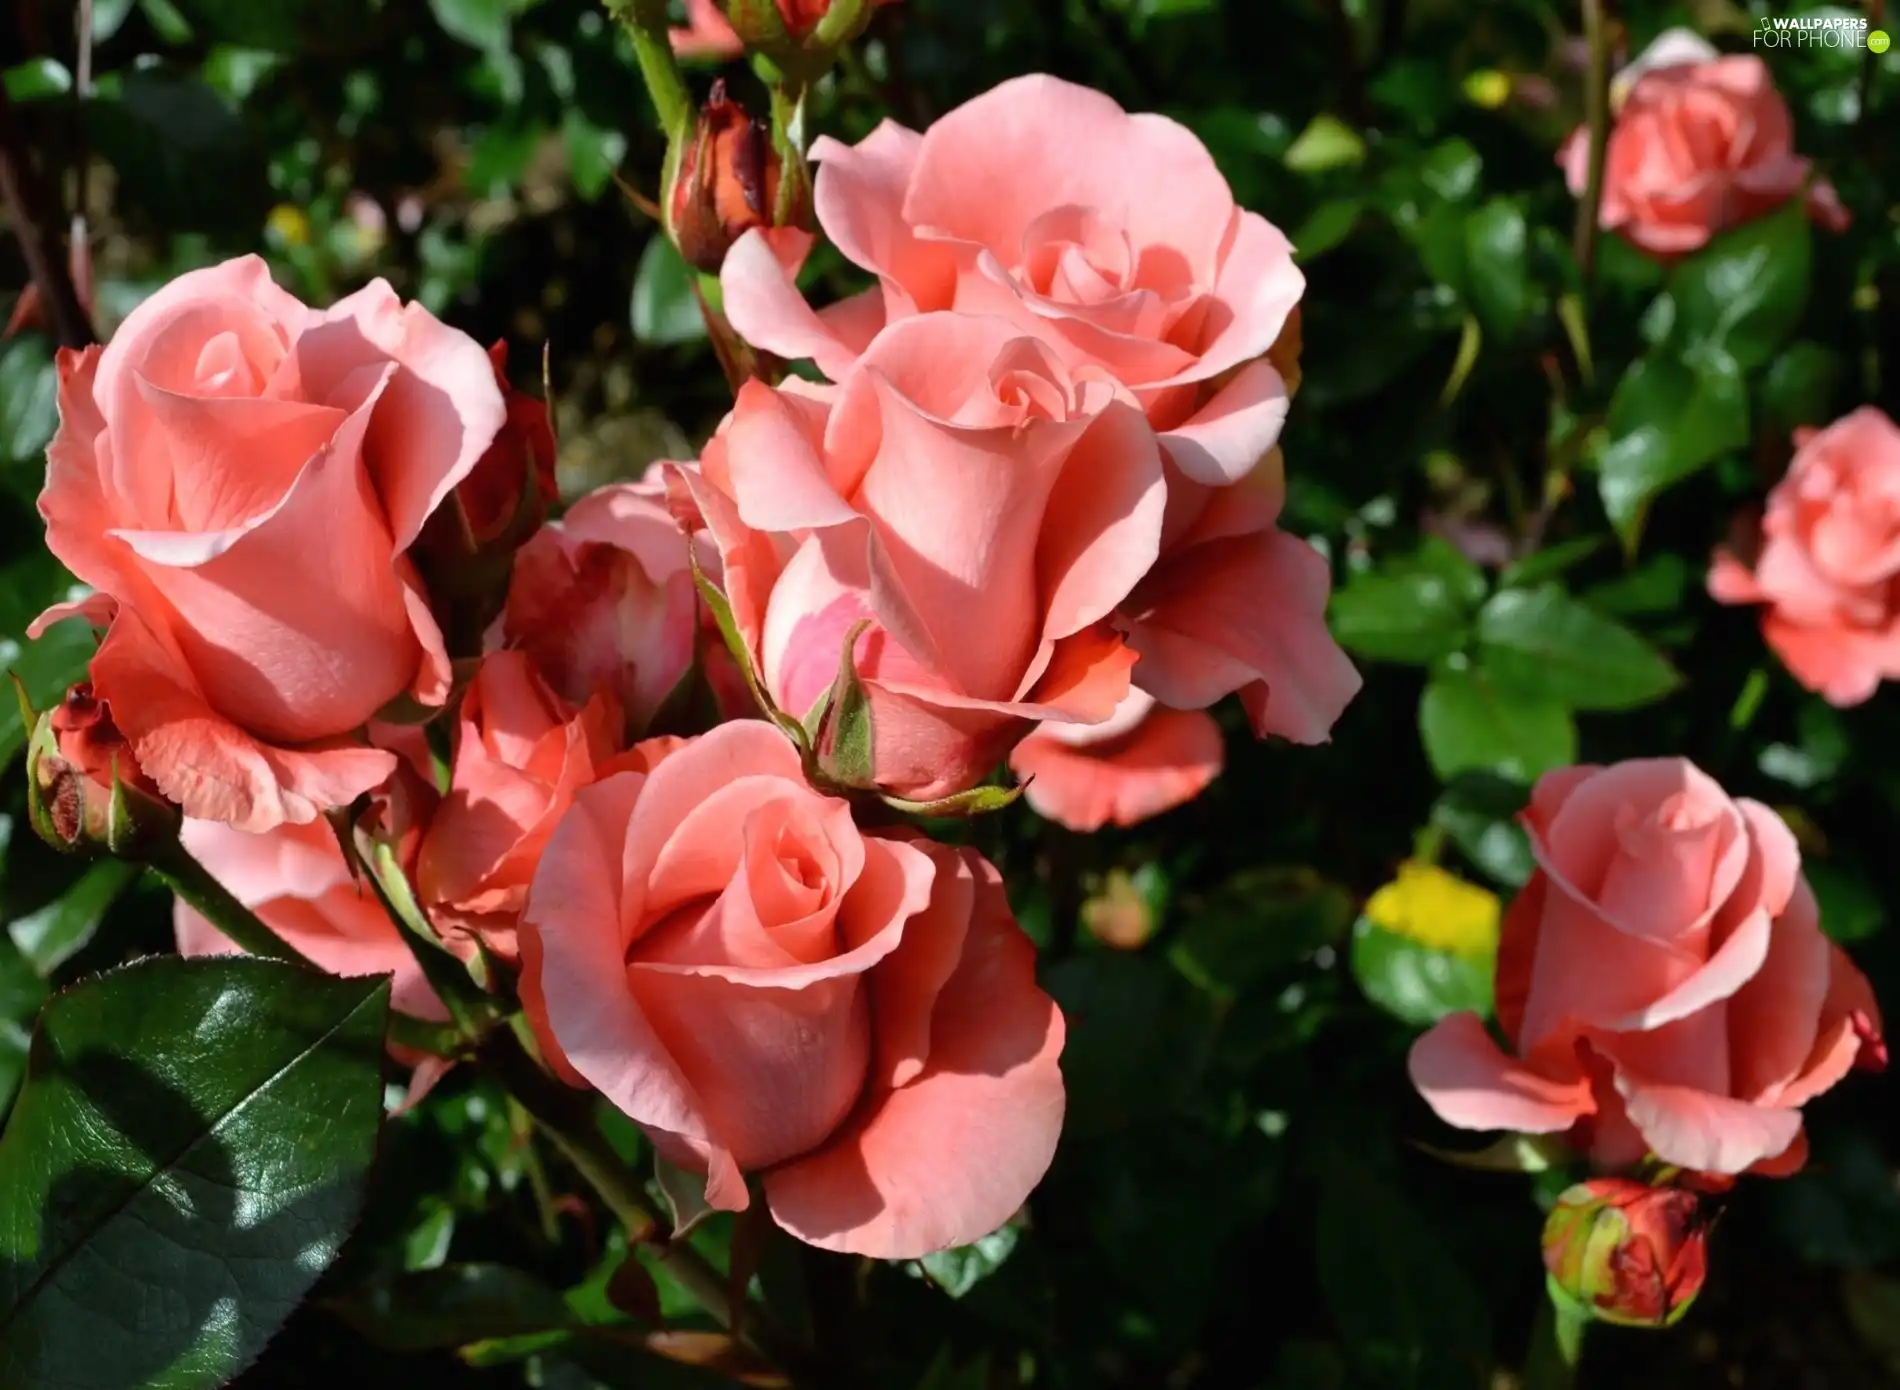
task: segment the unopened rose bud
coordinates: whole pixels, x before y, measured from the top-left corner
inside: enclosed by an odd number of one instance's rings
[[[1546,1222],[1542,1251],[1553,1288],[1595,1319],[1624,1326],[1665,1327],[1679,1320],[1699,1293],[1705,1279],[1707,1221],[1699,1194],[1682,1187],[1657,1187],[1625,1179],[1605,1178],[1578,1184],[1562,1194]]]
[[[811,32],[834,7],[834,0],[774,0],[787,31],[793,38],[801,39]],[[863,17],[867,17],[880,4],[895,3],[895,0],[865,0],[861,8]]]
[[[182,815],[142,769],[132,749],[113,722],[107,702],[96,697],[89,683],[73,685],[60,705],[37,717],[27,754],[31,819],[36,829],[54,848],[69,852],[102,851],[123,858],[139,858],[176,837]]]
[[[768,128],[726,97],[723,81],[716,84],[677,157],[665,206],[667,229],[686,262],[705,272],[717,271],[731,246],[749,229],[774,226],[783,169]],[[803,221],[805,199],[800,198],[790,222]]]

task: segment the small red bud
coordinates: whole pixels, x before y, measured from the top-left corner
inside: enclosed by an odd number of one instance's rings
[[[1599,1320],[1628,1326],[1665,1327],[1680,1319],[1705,1282],[1707,1221],[1699,1194],[1681,1187],[1656,1187],[1625,1179],[1605,1177],[1576,1185],[1562,1194],[1546,1222],[1542,1254],[1554,1288]]]
[[[750,228],[773,226],[783,169],[767,125],[752,118],[739,104],[727,98],[724,83],[717,81],[679,155],[665,209],[669,233],[686,261],[702,271],[717,272],[731,246]]]
[[[39,716],[28,749],[29,794],[34,825],[59,850],[92,850],[136,859],[157,843],[175,837],[181,815],[141,767],[133,749],[113,721],[108,702],[98,697],[88,682],[72,686],[60,705]]]

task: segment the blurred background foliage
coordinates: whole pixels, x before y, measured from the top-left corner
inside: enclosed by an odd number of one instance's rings
[[[1044,69],[1183,120],[1205,139],[1243,201],[1289,232],[1305,271],[1303,385],[1286,432],[1290,521],[1335,560],[1334,628],[1368,678],[1327,749],[1256,746],[1233,720],[1228,775],[1194,804],[1135,830],[1079,838],[1017,809],[966,828],[1001,865],[1069,1022],[1070,1123],[1054,1171],[1015,1227],[920,1265],[863,1267],[770,1245],[754,1278],[810,1325],[843,1387],[1250,1387],[1506,1387],[1542,1293],[1538,1211],[1568,1175],[1525,1180],[1447,1167],[1413,1142],[1454,1144],[1409,1091],[1402,1059],[1417,1030],[1455,1008],[1488,1008],[1498,905],[1530,871],[1515,813],[1535,775],[1561,763],[1679,752],[1796,825],[1830,934],[1851,946],[1891,1009],[1900,989],[1890,905],[1900,900],[1900,703],[1890,693],[1843,713],[1800,690],[1767,656],[1749,612],[1717,609],[1702,590],[1708,554],[1786,465],[1790,429],[1871,402],[1900,415],[1900,52],[1779,51],[1768,58],[1809,153],[1855,215],[1847,234],[1811,231],[1796,209],[1749,225],[1673,276],[1609,238],[1586,311],[1555,147],[1580,118],[1583,57],[1573,8],[1528,0],[902,0],[815,93],[814,128],[854,140],[887,115],[916,127],[1010,74]],[[82,93],[71,0],[16,0],[0,18],[5,90],[27,148],[89,225],[101,333],[169,275],[254,250],[297,295],[322,303],[378,275],[485,342],[506,337],[518,383],[552,392],[566,496],[695,450],[729,402],[680,263],[646,214],[664,151],[622,36],[591,0],[91,0],[91,90]],[[742,1367],[693,1367],[691,1301],[590,1218],[574,1180],[500,1091],[455,1074],[387,1130],[371,1207],[336,1267],[241,1385],[656,1387],[767,1382]],[[1888,1081],[1861,1077],[1810,1109],[1816,1161],[1796,1180],[1745,1184],[1716,1233],[1710,1290],[1670,1334],[1599,1333],[1586,1385],[1868,1387],[1900,1374],[1900,1121]],[[169,903],[124,866],[60,861],[25,828],[18,772],[0,781],[0,1094],[11,1094],[37,1008],[68,980],[169,943]],[[55,417],[52,343],[29,328],[0,344],[0,652],[43,705],[82,669],[84,632],[24,642],[25,622],[71,583],[44,552],[33,506]],[[1757,10],[1633,0],[1614,15],[1627,54],[1673,23],[1744,48]],[[762,1232],[719,1219],[692,1237],[721,1264]],[[664,1343],[636,1333],[656,1300],[683,1331]],[[807,277],[848,289],[852,268],[820,253]],[[16,764],[22,730],[4,702],[0,764]],[[27,282],[11,238],[0,243],[0,287]],[[737,65],[726,74],[757,109],[759,89]]]

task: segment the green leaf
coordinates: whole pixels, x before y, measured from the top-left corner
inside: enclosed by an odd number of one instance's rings
[[[1679,611],[1692,580],[1701,583],[1701,571],[1692,574],[1689,563],[1678,553],[1663,552],[1622,576],[1591,587],[1583,595],[1584,601],[1592,608],[1604,613],[1620,616],[1667,616]]]
[[[1686,346],[1717,348],[1746,371],[1766,364],[1799,322],[1807,303],[1811,274],[1812,236],[1804,200],[1796,197],[1779,210],[1717,236],[1704,249],[1677,265],[1668,279],[1669,292],[1676,305],[1674,333]]]
[[[666,236],[657,234],[650,238],[638,264],[631,302],[631,327],[636,340],[656,346],[677,345],[704,339],[707,329],[693,288],[694,274]]]
[[[1510,887],[1519,887],[1528,880],[1535,866],[1527,834],[1516,818],[1527,800],[1527,789],[1518,783],[1484,772],[1467,772],[1453,779],[1431,808],[1430,824],[1444,831],[1470,861],[1495,881]]]
[[[935,1285],[953,1299],[960,1299],[1002,1266],[1018,1246],[1020,1230],[1012,1222],[968,1245],[928,1255],[916,1262],[916,1267]]]
[[[1342,939],[1352,919],[1352,903],[1345,891],[1304,867],[1267,867],[1245,871],[1223,884],[1186,914],[1190,923],[1169,952],[1172,963],[1199,986],[1221,997],[1233,997],[1307,958],[1322,947]]]
[[[177,1390],[225,1383],[245,1368],[308,1292],[358,1218],[381,1124],[387,978],[336,979],[277,962],[242,957],[152,958],[86,981],[51,1000],[34,1034],[26,1080],[0,1144],[0,1383],[96,1390],[146,1386]]]
[[[1741,370],[1732,357],[1712,351],[1690,362],[1670,355],[1652,355],[1636,362],[1618,384],[1609,406],[1609,442],[1597,457],[1598,487],[1606,511],[1626,547],[1634,548],[1649,501],[1660,492],[1749,441],[1748,403]]]
[[[1451,1255],[1446,1241],[1402,1194],[1352,1153],[1337,1148],[1325,1154],[1316,1217],[1319,1282],[1348,1352],[1370,1384],[1418,1390],[1479,1390],[1489,1385],[1490,1335],[1485,1297]]]
[[[576,190],[584,200],[592,202],[611,184],[614,172],[626,152],[626,139],[619,131],[591,123],[578,107],[569,107],[563,118],[562,128],[570,176]]]
[[[1821,926],[1830,939],[1843,944],[1851,944],[1876,936],[1885,925],[1885,907],[1881,893],[1865,868],[1854,862],[1835,858],[1822,859],[1810,856],[1804,859],[1802,867],[1819,905]]]
[[[1442,670],[1429,680],[1420,703],[1420,728],[1427,756],[1439,779],[1447,781],[1468,770],[1489,771],[1529,785],[1544,772],[1576,761],[1577,734],[1567,707],[1553,698],[1503,690],[1481,669]]]
[[[0,464],[32,465],[21,472],[21,484],[14,489],[28,502],[37,496],[44,478],[43,453],[57,425],[58,377],[50,344],[43,338],[29,334],[0,345]]]
[[[12,1100],[25,1071],[30,1042],[30,1028],[49,992],[48,986],[32,968],[8,936],[0,935],[0,1118],[4,1115]]]
[[[108,910],[139,876],[136,865],[109,859],[92,864],[68,891],[40,910],[8,923],[7,931],[16,947],[39,975],[45,978],[89,942]]]
[[[1357,225],[1364,211],[1364,202],[1358,198],[1335,199],[1324,203],[1310,215],[1293,238],[1298,261],[1305,262],[1314,259],[1342,243]]]
[[[1554,583],[1531,590],[1516,589],[1500,592],[1487,602],[1477,620],[1477,636],[1483,666],[1500,687],[1550,699],[1576,710],[1614,711],[1638,708],[1665,696],[1681,683],[1672,665],[1635,633],[1577,601]]]
[[[1488,954],[1476,957],[1432,948],[1361,918],[1355,925],[1350,964],[1355,978],[1368,999],[1403,1022],[1423,1028],[1454,1012],[1468,1011],[1489,1015],[1492,1004],[1494,958]]]
[[[1467,297],[1487,332],[1495,338],[1509,338],[1520,328],[1529,304],[1530,280],[1527,259],[1528,238],[1525,211],[1516,199],[1492,198],[1464,220],[1466,279]]]
[[[1836,406],[1840,388],[1847,377],[1848,363],[1843,352],[1812,342],[1795,342],[1782,351],[1771,364],[1761,383],[1761,398],[1766,424],[1786,433],[1804,425],[1823,426],[1840,414]]]
[[[1605,543],[1605,538],[1598,536],[1585,536],[1544,548],[1507,565],[1499,575],[1499,587],[1531,587],[1556,577],[1597,553]]]
[[[481,1341],[575,1327],[578,1321],[561,1294],[525,1270],[492,1263],[449,1263],[433,1269],[379,1276],[328,1305],[368,1341],[387,1351],[402,1353],[463,1346]]]
[[[506,49],[510,43],[512,15],[518,7],[513,0],[429,0],[430,9],[437,23],[445,33],[469,46],[486,51]]]
[[[1396,558],[1372,570],[1354,574],[1333,596],[1328,616],[1335,638],[1350,652],[1372,659],[1424,664],[1461,649],[1467,641],[1473,616],[1487,588],[1483,572],[1446,541],[1433,536],[1425,541],[1414,555]]]
[[[24,103],[64,94],[71,90],[71,74],[63,64],[51,57],[38,57],[8,68],[0,76],[7,98],[16,103]]]
[[[1285,152],[1284,162],[1289,169],[1309,175],[1336,168],[1356,166],[1364,161],[1366,153],[1365,141],[1358,133],[1335,117],[1322,113],[1315,117]]]

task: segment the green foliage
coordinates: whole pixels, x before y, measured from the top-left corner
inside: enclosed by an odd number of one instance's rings
[[[1329,625],[1367,682],[1325,748],[1254,742],[1229,710],[1226,775],[1191,805],[1130,829],[1068,836],[986,786],[956,805],[865,801],[869,817],[908,817],[996,862],[1066,1020],[1067,1124],[1050,1176],[1009,1224],[970,1245],[895,1264],[802,1252],[750,1212],[698,1211],[684,1246],[817,1364],[798,1383],[931,1390],[1471,1389],[1515,1382],[1539,1289],[1535,1213],[1521,1177],[1455,1172],[1411,1146],[1467,1150],[1409,1094],[1403,1058],[1422,1028],[1454,1011],[1492,1012],[1492,957],[1441,951],[1368,920],[1364,904],[1404,860],[1436,861],[1508,899],[1536,868],[1520,815],[1539,776],[1565,764],[1678,754],[1794,822],[1825,932],[1861,960],[1891,1016],[1896,995],[1894,695],[1838,711],[1783,672],[1752,612],[1720,608],[1704,592],[1710,553],[1741,541],[1800,430],[1869,403],[1900,415],[1900,242],[1893,237],[1900,56],[1810,48],[1763,54],[1794,118],[1794,148],[1839,190],[1853,225],[1828,231],[1791,201],[1666,264],[1605,232],[1586,274],[1556,148],[1582,118],[1576,8],[1311,0],[1261,7],[1242,0],[909,0],[879,8],[850,57],[806,94],[806,130],[856,142],[887,116],[916,127],[1008,76],[1050,70],[1181,121],[1204,141],[1241,202],[1289,235],[1307,282],[1280,523],[1333,561]],[[19,714],[0,698],[0,1110],[0,1385],[532,1385],[574,1390],[763,1383],[658,1244],[633,1246],[572,1161],[493,1080],[465,1063],[385,1123],[384,987],[251,962],[143,960],[173,945],[171,898],[123,867],[57,857],[26,829]],[[379,276],[484,342],[508,339],[515,385],[539,391],[546,346],[566,498],[696,452],[730,403],[691,272],[650,217],[665,151],[624,30],[591,0],[93,0],[95,94],[78,105],[69,4],[29,0],[1,81],[49,182],[71,197],[86,166],[97,323],[103,333],[180,270],[255,250],[293,293],[326,304]],[[1715,1242],[1719,1284],[1675,1334],[1593,1340],[1583,1385],[1889,1384],[1900,1117],[1856,1077],[1806,1113],[1816,1160],[1796,1179],[1742,1183]],[[24,639],[32,618],[73,591],[34,514],[59,387],[50,337],[31,325],[0,348],[0,654],[40,707],[82,678],[97,642],[81,621]],[[1636,0],[1610,7],[1632,53],[1670,24],[1703,23],[1724,48],[1746,52],[1749,13]],[[821,242],[799,277],[818,303],[869,287],[869,277]],[[652,1206],[666,1207],[650,1144],[616,1111],[606,1136]],[[766,106],[756,71],[706,58],[688,72],[695,98],[716,74],[756,113]],[[742,667],[750,663],[728,606],[709,582],[705,605]],[[869,726],[843,728],[843,780],[862,780]],[[1134,901],[1146,936],[1131,950],[1101,924]],[[1862,13],[1784,4],[1774,14]]]

